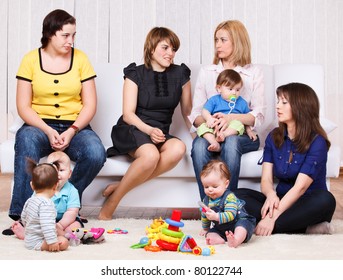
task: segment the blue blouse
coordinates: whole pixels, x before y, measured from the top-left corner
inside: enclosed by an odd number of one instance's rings
[[[268,162],[273,164],[273,174],[279,181],[276,188],[277,194],[283,196],[293,187],[299,173],[302,173],[307,175],[313,179],[313,181],[305,193],[309,193],[313,190],[318,189],[323,189],[327,190],[326,179],[326,167],[328,151],[327,144],[325,140],[322,136],[318,135],[314,138],[308,150],[304,153],[297,152],[296,147],[286,134],[284,144],[279,148],[276,147],[271,136],[272,132],[270,132],[266,139],[262,162]]]

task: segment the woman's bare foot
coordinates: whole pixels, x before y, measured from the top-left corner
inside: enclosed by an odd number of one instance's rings
[[[24,240],[25,234],[25,230],[21,223],[19,221],[15,221],[11,227],[12,230],[17,238],[21,240]]]
[[[102,195],[103,197],[107,197],[111,195],[116,189],[119,185],[119,181],[118,183],[114,183],[107,185],[105,189],[103,190]]]
[[[103,214],[101,211],[98,216],[98,220],[112,220],[112,216],[107,216],[109,215]]]
[[[111,196],[107,198],[102,207],[99,213],[98,218],[100,220],[112,220],[112,216],[114,212],[115,208],[115,206],[114,208],[111,201]]]
[[[227,232],[227,231],[225,232],[228,244],[228,246],[234,248],[238,247],[241,243],[240,241],[236,239],[232,231]]]
[[[306,234],[330,234],[330,235],[334,233],[334,229],[330,222],[324,222],[310,226],[308,226],[306,230]]]

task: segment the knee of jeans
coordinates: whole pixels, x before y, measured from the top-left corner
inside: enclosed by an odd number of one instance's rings
[[[223,144],[224,148],[233,148],[237,149],[238,145],[239,137],[238,135],[231,135],[233,136],[227,137],[226,138]]]
[[[192,146],[191,153],[192,159],[193,157],[197,158],[197,157],[201,158],[205,156],[208,151],[207,149],[208,145],[208,144],[207,140],[201,137],[196,137],[193,141]]]
[[[90,146],[92,147],[88,147],[87,152],[85,156],[89,161],[96,163],[103,164],[106,160],[106,152],[104,147],[103,146],[103,145],[98,144],[94,144]]]

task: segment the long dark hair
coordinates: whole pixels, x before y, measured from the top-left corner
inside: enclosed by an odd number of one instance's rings
[[[298,152],[306,152],[309,148],[313,139],[317,135],[321,135],[326,141],[329,150],[331,144],[326,133],[320,123],[319,116],[320,102],[314,90],[306,84],[298,83],[290,83],[278,87],[276,91],[278,99],[282,96],[289,102],[291,109],[293,118],[295,122],[296,128],[295,138],[293,140],[297,148]],[[283,144],[285,132],[287,131],[287,127],[285,123],[279,123],[279,127],[274,130],[272,134],[272,137],[277,147],[279,147]]]
[[[75,25],[76,23],[76,19],[68,13],[65,11],[60,9],[56,9],[48,14],[44,19],[43,22],[42,32],[42,36],[41,40],[42,48],[45,48],[48,44],[51,37],[55,35],[57,31],[62,30],[63,26],[67,24],[70,24]]]

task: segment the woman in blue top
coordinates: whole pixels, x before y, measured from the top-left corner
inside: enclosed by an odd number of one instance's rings
[[[328,191],[326,183],[326,170],[327,156],[330,143],[325,132],[319,123],[319,101],[315,92],[309,86],[299,83],[290,83],[277,88],[277,104],[276,108],[279,126],[270,132],[266,140],[263,157],[261,185],[261,193],[253,190],[245,189],[239,189],[234,192],[239,198],[245,200],[247,211],[256,217],[258,223],[254,232],[258,235],[266,236],[274,233],[309,233],[330,234],[333,230],[330,223],[335,209],[336,203],[334,196]],[[278,179],[276,189],[274,189],[273,177]]]

